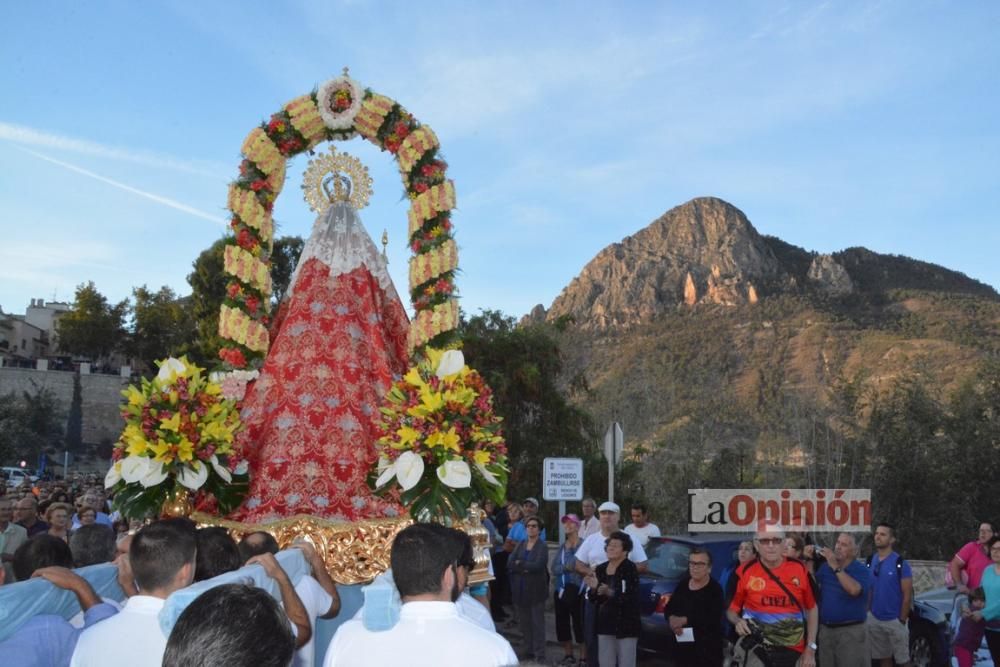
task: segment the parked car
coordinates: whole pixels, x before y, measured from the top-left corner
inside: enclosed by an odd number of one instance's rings
[[[688,574],[688,555],[696,546],[712,554],[712,577],[721,584],[723,576],[737,561],[737,554],[740,542],[747,539],[747,534],[721,533],[705,533],[696,535],[651,538],[645,549],[648,560],[648,571],[640,576],[640,608],[642,631],[639,640],[639,650],[665,655],[668,649],[669,629],[663,612],[679,581]]]
[[[15,488],[19,486],[26,480],[30,482],[37,482],[37,477],[33,475],[31,470],[14,467],[2,467],[2,473],[6,480],[6,483],[9,488]]]

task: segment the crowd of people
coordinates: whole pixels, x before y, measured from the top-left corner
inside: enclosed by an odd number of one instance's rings
[[[82,478],[69,483],[44,483],[0,497],[0,552],[3,556],[2,584],[40,577],[76,596],[81,613],[68,621],[59,616],[36,615],[0,644],[0,655],[17,657],[20,665],[313,665],[317,619],[336,617],[342,610],[337,588],[320,553],[305,540],[294,544],[312,573],[293,583],[276,558],[280,546],[269,532],[253,532],[236,541],[223,527],[197,527],[187,519],[167,519],[139,526],[118,520],[95,480]],[[560,516],[564,538],[551,552],[535,497],[498,508],[487,503],[484,523],[491,536],[493,579],[488,590],[468,584],[475,562],[467,534],[437,524],[415,524],[398,533],[391,548],[391,569],[384,578],[396,592],[395,602],[367,601],[354,617],[343,621],[325,651],[323,667],[393,664],[474,665],[548,664],[623,667],[635,665],[641,631],[639,581],[648,564],[644,546],[660,533],[641,504],[630,508],[632,522],[622,529],[618,504],[588,499],[581,504],[582,513]],[[672,658],[679,667],[722,665],[728,632],[735,665],[811,666],[906,665],[910,659],[907,624],[913,599],[912,569],[896,549],[894,527],[882,522],[872,533],[873,553],[862,561],[856,534],[840,533],[831,547],[813,543],[810,536],[767,525],[738,548],[738,559],[719,582],[713,575],[712,552],[696,548],[687,555],[688,574],[679,581],[664,609]],[[948,567],[962,600],[953,651],[960,666],[971,665],[984,636],[995,661],[1000,655],[1000,540],[990,523],[983,523],[977,539],[963,546]],[[280,600],[248,583],[224,583],[201,594],[183,610],[169,634],[162,632],[160,614],[172,592],[250,565],[259,565],[273,582]],[[101,598],[75,568],[109,562],[117,565],[117,579],[127,598],[121,603]],[[555,638],[547,637],[545,615],[550,600],[555,613]],[[502,635],[505,629],[519,628],[519,653]],[[562,657],[546,655],[550,638],[560,645]]]

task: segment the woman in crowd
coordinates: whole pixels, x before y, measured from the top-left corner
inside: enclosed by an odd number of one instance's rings
[[[790,558],[802,562],[805,545],[803,538],[798,535],[791,535],[786,537],[784,547],[784,554],[786,558]]]
[[[993,536],[987,544],[992,565],[987,566],[981,574],[981,586],[985,594],[985,606],[981,614],[986,623],[985,635],[993,663],[1000,664],[1000,537]]]
[[[93,525],[96,521],[96,511],[91,507],[84,507],[78,514],[81,526],[86,525]]]
[[[988,550],[988,543],[998,534],[991,522],[982,522],[979,526],[977,539],[967,543],[958,551],[949,564],[949,572],[951,584],[955,586],[959,593],[966,593],[979,586],[983,571],[989,566],[991,559]]]
[[[677,667],[721,667],[723,658],[723,635],[720,620],[724,612],[724,595],[721,585],[711,577],[712,560],[709,552],[696,548],[690,552],[688,563],[689,575],[678,583],[663,613],[672,632],[670,636]],[[686,629],[693,633],[693,641],[678,641]]]
[[[627,556],[634,546],[631,537],[623,531],[615,531],[605,540],[605,551],[608,561],[597,566],[594,574],[589,579],[590,594],[597,602],[596,622],[598,638],[599,664],[604,667],[634,667],[636,663],[637,642],[641,627],[639,601],[639,579],[637,567]]]
[[[544,609],[548,591],[547,546],[539,537],[544,523],[537,517],[531,517],[524,522],[527,533],[527,539],[517,544],[508,559],[511,593],[523,639],[524,659],[545,663],[545,630]]]
[[[740,571],[745,564],[753,560],[757,555],[753,540],[740,542],[737,553],[737,563],[723,574],[723,586],[725,594],[725,599],[727,603],[731,600],[735,592],[739,578]]]
[[[561,520],[566,538],[553,560],[551,569],[554,580],[554,603],[557,639],[562,645],[565,655],[560,665],[576,665],[573,642],[574,637],[581,648],[581,658],[585,656],[583,626],[583,600],[580,594],[582,581],[575,569],[576,559],[575,554],[582,541],[579,537],[580,519],[574,514],[566,514]]]
[[[49,526],[48,534],[62,539],[68,543],[70,534],[69,525],[69,519],[72,506],[64,503],[52,503],[46,513],[45,518]]]

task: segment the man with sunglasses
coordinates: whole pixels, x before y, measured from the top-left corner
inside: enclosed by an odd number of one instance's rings
[[[759,628],[764,640],[763,646],[772,667],[815,667],[817,646],[818,610],[805,566],[800,561],[784,558],[783,551],[785,533],[779,526],[767,526],[758,532],[754,541],[760,557],[743,565],[735,594],[727,611],[727,618],[741,637],[751,635],[753,631],[751,623]]]
[[[872,577],[872,592],[869,618],[867,624],[871,649],[871,659],[880,661],[881,667],[890,667],[894,664],[909,665],[909,636],[907,624],[913,598],[912,572],[909,563],[902,561],[902,565],[898,566],[901,556],[892,549],[895,542],[894,528],[890,524],[882,523],[875,528],[874,537],[875,551],[869,565]]]

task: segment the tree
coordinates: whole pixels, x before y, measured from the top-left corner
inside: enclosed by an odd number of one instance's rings
[[[161,287],[159,291],[153,292],[144,285],[133,289],[133,315],[132,330],[128,346],[131,356],[144,363],[148,369],[155,369],[155,361],[177,354],[194,341],[196,330],[194,319],[186,301],[181,299],[167,286]]]
[[[494,391],[494,408],[504,420],[503,429],[507,444],[510,469],[508,496],[513,499],[539,495],[543,459],[552,455],[584,458],[587,488],[594,488],[602,478],[597,442],[598,436],[591,417],[582,409],[570,404],[558,385],[563,363],[554,331],[549,325],[516,326],[515,320],[498,311],[489,310],[471,318],[463,318],[460,328],[467,363],[481,374]]]
[[[287,292],[289,286],[304,245],[303,239],[298,236],[285,236],[275,240],[271,256],[272,266],[272,285],[273,293],[272,298],[274,305],[279,304]]]
[[[129,303],[127,299],[112,306],[92,281],[77,287],[72,309],[57,320],[58,346],[61,351],[95,361],[105,357],[121,349],[126,336],[125,319],[129,311]]]
[[[43,451],[54,451],[62,448],[62,417],[60,413],[58,401],[50,390],[37,387],[34,393],[26,391],[19,397],[15,392],[0,396],[0,460],[14,461],[25,460],[33,466]]]

